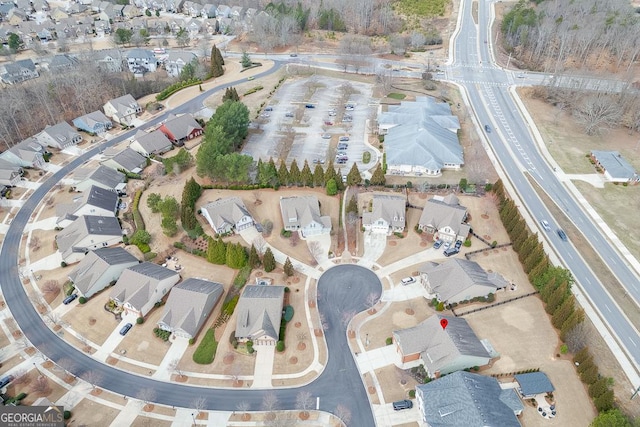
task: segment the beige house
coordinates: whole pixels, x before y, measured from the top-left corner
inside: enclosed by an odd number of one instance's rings
[[[138,264],[139,260],[125,249],[120,247],[112,248],[100,248],[89,252],[80,262],[68,276],[79,295],[88,298],[99,292],[107,287],[118,279],[123,271],[128,268]]]
[[[84,258],[85,254],[91,250],[114,245],[122,241],[122,230],[117,218],[113,217],[85,215],[78,218],[68,226],[57,234],[55,238],[58,250],[61,253],[63,261],[69,264],[77,262]]]
[[[470,232],[470,227],[466,222],[468,214],[467,208],[459,204],[459,200],[454,194],[450,194],[444,197],[440,196],[435,196],[427,201],[421,215],[418,223],[418,227],[436,238],[446,242],[453,242],[457,240],[465,241]]]
[[[499,274],[494,272],[488,273],[476,262],[463,259],[453,258],[441,264],[429,262],[418,269],[422,283],[428,293],[435,296],[438,300],[444,303],[457,303],[477,297],[485,297],[507,287],[510,283]]]
[[[254,225],[254,221],[243,202],[239,197],[230,197],[226,198],[222,198],[204,205],[201,209],[202,214],[217,234],[225,234],[234,231],[238,232],[248,228]]]
[[[143,317],[153,308],[155,303],[159,302],[174,285],[180,280],[180,276],[177,272],[153,263],[147,262],[143,262],[127,269],[123,271],[109,295],[110,299],[123,308],[125,313],[129,314],[133,314],[138,317]]]
[[[159,328],[170,332],[180,337],[191,339],[196,336],[204,324],[224,292],[223,284],[212,282],[204,279],[190,278],[179,284],[173,287],[167,301],[161,318],[158,324]]]
[[[281,213],[285,231],[298,231],[303,238],[310,236],[329,234],[331,230],[331,218],[328,216],[320,216],[320,206],[317,197],[313,196],[295,196],[291,197],[281,197],[280,201]]]
[[[82,140],[82,136],[72,127],[66,122],[62,122],[52,126],[48,126],[34,137],[42,146],[51,147],[61,149],[79,144]]]
[[[85,215],[89,215],[115,217],[119,202],[117,193],[94,186],[85,192],[71,203],[57,205],[56,210],[57,218],[56,225],[64,228],[79,217]]]
[[[362,219],[362,223],[365,230],[375,233],[383,233],[389,235],[395,232],[403,232],[406,225],[406,220],[405,216],[406,210],[406,197],[402,196],[385,194],[374,194],[372,201],[371,211],[363,212]]]
[[[270,285],[266,286],[256,285],[246,285],[238,303],[236,309],[237,316],[235,336],[238,340],[243,342],[251,340],[256,345],[275,345],[279,338],[279,329],[282,317],[285,286],[278,286]]]
[[[122,124],[120,125],[130,126],[135,118],[142,113],[142,108],[130,94],[128,94],[121,97],[109,101],[103,106],[104,114],[115,122]]]

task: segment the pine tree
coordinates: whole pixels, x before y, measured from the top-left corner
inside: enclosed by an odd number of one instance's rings
[[[210,257],[208,252],[208,261],[213,264],[222,265],[226,264],[227,249],[227,245],[220,237],[212,243],[214,244],[210,246]]]
[[[289,179],[289,172],[286,165],[282,160],[281,162],[277,174],[280,186],[281,185],[288,185]]]
[[[309,187],[314,187],[313,173],[312,173],[309,165],[307,160],[305,159],[303,168],[301,172],[301,181],[303,185]]]
[[[210,73],[211,77],[219,77],[223,75],[224,71],[222,65],[224,65],[224,61],[218,48],[214,44],[211,50],[211,60]]]
[[[208,239],[208,244],[206,257],[208,262],[210,263],[214,263],[213,260],[215,259],[215,255],[214,255],[216,250],[215,248],[216,242],[213,238],[209,236]]]
[[[380,164],[378,164],[372,176],[370,181],[371,185],[377,185],[381,186],[385,185],[386,181],[382,168]]]
[[[270,272],[274,270],[276,266],[276,263],[275,258],[270,248],[268,247],[265,251],[263,258],[263,265],[265,272]]]
[[[193,230],[198,226],[198,222],[195,216],[195,204],[201,194],[202,190],[201,186],[192,178],[185,183],[182,195],[181,212],[181,218],[182,225],[185,230]]]
[[[283,183],[279,182],[278,171],[276,167],[275,163],[272,157],[270,157],[269,161],[267,164],[267,169],[268,173],[271,178],[272,182],[268,183],[274,186],[279,185],[283,185],[281,184]]]
[[[255,268],[260,265],[260,260],[259,255],[254,245],[252,244],[250,249],[248,261],[248,265],[252,268]]]
[[[227,248],[226,255],[226,265],[231,268],[239,269],[245,266],[247,262],[247,256],[245,248],[239,243],[234,244],[229,244]]]
[[[342,177],[343,175],[340,167],[337,171],[335,180],[336,182],[337,190],[339,191],[343,191],[345,188]]]
[[[293,265],[290,260],[289,257],[287,257],[284,264],[283,268],[285,273],[287,277],[289,277],[293,276],[295,272],[293,266]]]
[[[604,393],[594,400],[594,404],[598,412],[602,412],[607,411],[613,408],[614,402],[614,392],[609,389]]]
[[[357,199],[355,195],[353,195],[349,200],[346,207],[345,211],[346,213],[350,213],[352,212],[357,214],[358,210]]]
[[[573,296],[568,296],[556,310],[552,317],[552,324],[556,329],[560,329],[566,320],[570,317],[574,310],[575,304]]]
[[[313,180],[314,186],[319,187],[320,187],[324,186],[325,182],[324,177],[325,177],[324,172],[321,165],[317,164],[315,167],[313,176]]]
[[[582,362],[581,362],[577,368],[578,373],[581,374],[595,366],[591,355],[590,355]]]
[[[596,398],[600,396],[608,390],[608,383],[609,379],[606,377],[602,377],[592,384],[589,387],[588,391],[591,398]]]
[[[547,313],[552,315],[568,296],[567,286],[564,282],[552,293],[547,304],[546,309]]]
[[[492,187],[492,191],[498,196],[499,200],[504,200],[505,198],[505,194],[503,182],[499,179]]]
[[[360,185],[362,181],[362,178],[357,166],[355,162],[354,162],[350,171],[347,176],[347,185],[351,186],[356,185]]]
[[[301,173],[296,161],[294,158],[289,168],[289,185],[295,185],[300,186],[301,182]]]
[[[596,382],[598,378],[598,370],[597,366],[593,365],[587,369],[582,372],[580,376],[581,379],[585,384],[590,385]]]
[[[225,62],[220,50],[214,45],[213,47],[215,48],[215,54],[217,62],[221,65],[225,65]]]
[[[324,174],[324,178],[325,186],[331,179],[336,180],[338,179],[333,161],[334,160],[330,160]]]
[[[587,360],[591,357],[589,351],[588,347],[584,347],[584,348],[577,352],[574,357],[574,362],[581,364]]]
[[[565,341],[569,333],[579,324],[584,320],[584,312],[582,308],[574,308],[574,310],[570,316],[564,322],[561,327],[561,335],[560,333],[561,340]]]

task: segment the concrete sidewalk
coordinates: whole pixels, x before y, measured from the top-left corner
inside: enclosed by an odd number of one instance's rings
[[[173,365],[175,361],[179,362],[189,345],[189,340],[181,337],[176,337],[172,342],[163,359],[158,367],[152,376],[155,379],[166,381],[170,381],[171,375],[174,369]]]

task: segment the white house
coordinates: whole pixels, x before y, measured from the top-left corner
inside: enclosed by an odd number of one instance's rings
[[[121,97],[108,101],[103,107],[106,116],[110,118],[115,122],[122,124],[120,125],[130,126],[135,118],[142,113],[142,108],[130,94],[128,94]]]
[[[217,234],[225,234],[234,231],[239,232],[254,225],[254,221],[243,202],[239,197],[229,197],[227,198],[221,198],[202,206],[201,210],[202,214]]]
[[[152,154],[156,154],[158,155],[163,154],[171,150],[173,146],[171,142],[164,133],[158,130],[156,130],[149,133],[142,131],[138,131],[133,138],[133,140],[129,147],[130,148],[135,151],[148,158]]]
[[[167,292],[180,280],[180,276],[177,272],[153,263],[147,262],[142,262],[123,271],[110,293],[110,299],[123,308],[126,314],[133,314],[138,317],[143,317],[153,308],[155,303],[161,301]]]
[[[466,222],[468,214],[467,208],[459,204],[459,198],[452,193],[444,197],[440,196],[435,196],[427,201],[418,222],[418,227],[436,238],[446,242],[453,242],[457,240],[465,241],[470,232],[470,227]]]
[[[34,137],[42,146],[51,147],[61,149],[79,144],[82,140],[82,136],[66,122],[62,122],[52,126],[48,126]]]
[[[197,58],[195,54],[191,52],[175,50],[171,50],[165,62],[165,67],[168,75],[172,77],[179,77],[185,65],[190,63]]]
[[[152,51],[145,49],[131,49],[126,54],[126,59],[129,70],[137,76],[143,75],[149,72],[155,72],[157,68],[158,64],[157,58],[155,56]]]
[[[373,194],[371,210],[363,212],[362,217],[362,223],[365,230],[377,233],[382,233],[390,235],[395,232],[403,232],[406,225],[405,213],[406,213],[406,196],[383,194]]]
[[[79,295],[88,298],[107,287],[118,279],[124,270],[139,263],[138,259],[122,247],[114,247],[112,248],[100,248],[89,252],[78,264],[68,276]]]
[[[56,213],[58,217],[56,225],[63,228],[69,225],[79,217],[85,215],[115,217],[119,202],[117,193],[99,187],[93,186],[88,191],[83,193],[81,197],[77,197],[72,203],[56,205]]]
[[[69,264],[79,261],[83,258],[88,251],[110,246],[114,245],[122,241],[122,230],[116,217],[112,217],[92,216],[86,215],[78,218],[68,226],[57,234],[55,239],[58,249],[62,256],[63,261]]]
[[[97,167],[92,167],[80,168],[75,171],[72,178],[75,182],[73,188],[75,191],[82,192],[87,190],[94,186],[109,190],[115,191],[124,189],[126,187],[124,174],[114,169],[99,164]]]
[[[331,218],[328,216],[321,216],[319,203],[317,197],[313,196],[295,196],[291,197],[281,197],[280,202],[281,213],[283,221],[284,229],[288,231],[298,231],[303,238],[316,235],[329,234],[331,230]]]

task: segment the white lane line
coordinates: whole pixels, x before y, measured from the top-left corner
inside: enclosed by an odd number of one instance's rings
[[[633,344],[633,345],[637,347],[637,345],[631,337],[629,337],[629,339]]]
[[[606,309],[611,313],[611,309],[609,308],[607,304],[604,304]]]

